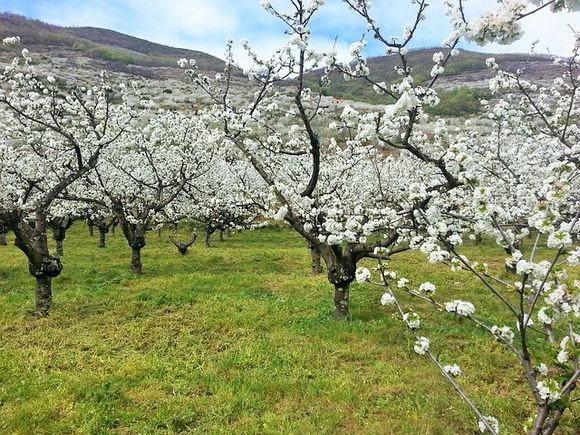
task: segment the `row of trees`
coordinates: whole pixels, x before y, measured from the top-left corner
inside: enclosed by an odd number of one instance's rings
[[[571,57],[559,61],[563,74],[547,88],[526,81],[523,73],[509,74],[488,59],[494,103],[482,101],[490,121],[451,132],[443,119],[431,120],[424,110],[439,103],[434,87],[463,38],[484,42],[510,42],[520,33],[519,20],[544,8],[578,10],[580,1],[510,1],[470,22],[462,0],[444,2],[452,31],[434,57],[430,81],[415,83],[407,50],[430,7],[425,0],[411,1],[416,16],[399,37],[387,37],[372,14],[371,1],[344,0],[348,7],[365,22],[367,32],[399,60],[400,82],[391,85],[372,79],[364,55],[365,39],[351,44],[352,63],[340,63],[334,50],[321,54],[310,47],[310,24],[325,1],[292,0],[285,6],[262,1],[264,7],[287,26],[288,41],[271,58],[261,59],[246,41],[243,45],[254,64],[245,71],[254,89],[253,99],[242,103],[233,97],[232,74],[235,67],[231,42],[227,46],[225,71],[213,78],[202,75],[191,60],[178,61],[197,86],[206,91],[215,103],[202,112],[186,115],[156,109],[134,89],[109,85],[105,73],[96,87],[64,90],[53,77],[36,77],[27,50],[0,78],[4,88],[0,98],[7,114],[0,145],[0,221],[15,233],[17,246],[27,255],[30,271],[37,281],[37,312],[47,314],[50,305],[51,281],[63,269],[59,256],[49,253],[46,232],[50,220],[77,206],[93,209],[94,221],[117,219],[132,251],[132,271],[141,273],[140,253],[149,227],[197,216],[216,223],[207,232],[260,216],[286,221],[309,244],[315,271],[323,259],[334,294],[336,317],[348,318],[351,282],[369,280],[386,288],[383,303],[396,305],[402,320],[416,337],[415,352],[430,357],[477,415],[481,431],[499,432],[497,421],[481,411],[455,380],[460,368],[440,363],[429,348],[429,339],[418,333],[422,320],[398,300],[400,290],[453,315],[469,318],[514,353],[538,411],[530,424],[530,433],[553,433],[570,404],[580,376],[578,320],[580,313],[580,288],[564,266],[578,266],[580,251],[572,245],[579,231],[580,95],[580,36]],[[430,262],[447,264],[455,270],[472,273],[515,321],[516,328],[495,325],[494,316],[478,317],[471,301],[439,301],[432,296],[436,288],[427,281],[414,286],[387,268],[390,257],[408,249],[420,249]],[[305,86],[307,75],[318,73],[324,67],[320,87],[339,74],[348,80],[362,80],[391,102],[374,111],[358,112],[348,106],[339,114],[320,108],[321,93]],[[517,273],[515,281],[502,279],[487,268],[485,258],[471,260],[460,253],[464,238],[490,234],[508,253],[507,265]],[[378,275],[357,266],[362,258],[378,259]],[[551,260],[539,260],[538,248],[544,244],[555,253]],[[535,237],[532,249],[522,252],[520,240],[530,233]],[[282,92],[280,82],[295,84],[290,101]],[[545,360],[554,342],[559,350],[552,360]]]
[[[85,217],[100,231],[100,245],[105,246],[105,236],[113,224],[119,225],[132,251],[131,267],[136,274],[142,272],[141,249],[145,246],[147,230],[187,218],[197,218],[206,224],[209,232],[249,224],[253,217],[253,206],[241,193],[236,171],[220,161],[215,145],[219,135],[205,126],[202,117],[193,117],[152,108],[138,93],[123,86],[112,86],[104,72],[98,85],[67,90],[60,86],[57,78],[36,76],[26,48],[21,58],[14,61],[1,78],[5,88],[0,98],[4,106],[5,122],[0,126],[2,137],[0,149],[0,215],[3,228],[14,231],[16,245],[28,258],[30,273],[37,281],[35,310],[40,316],[48,313],[52,297],[51,282],[62,270],[62,244],[67,230],[77,218]],[[52,228],[57,245],[57,253],[50,253],[47,237],[47,228]],[[230,217],[218,217],[224,208],[232,209]],[[221,183],[220,195],[216,197],[214,188]],[[138,105],[129,104],[129,94]],[[122,101],[113,105],[113,99]]]
[[[479,42],[510,42],[521,34],[520,20],[543,9],[578,11],[580,2],[540,2],[510,1],[470,22],[463,1],[445,1],[451,29],[442,51],[434,55],[430,81],[415,83],[407,48],[424,20],[430,4],[420,0],[411,2],[416,9],[415,19],[403,28],[402,37],[387,37],[371,13],[371,1],[344,0],[351,10],[365,21],[367,32],[399,61],[400,82],[390,85],[372,78],[364,56],[365,38],[351,45],[352,62],[340,64],[334,51],[319,54],[310,46],[310,22],[324,2],[295,0],[285,7],[266,0],[262,6],[287,26],[288,42],[270,58],[260,59],[247,42],[244,46],[255,65],[245,72],[256,86],[255,99],[245,106],[233,103],[230,82],[233,60],[228,46],[226,72],[212,81],[182,61],[193,81],[214,99],[213,118],[221,124],[227,145],[252,166],[273,193],[278,213],[325,260],[329,281],[335,286],[336,317],[348,316],[349,286],[355,279],[386,287],[382,303],[395,305],[402,321],[416,337],[415,353],[429,356],[477,416],[481,432],[499,433],[499,421],[481,410],[455,379],[462,372],[456,364],[442,364],[430,349],[428,338],[419,333],[421,318],[398,300],[399,290],[452,315],[469,319],[512,352],[530,389],[530,398],[537,411],[528,424],[530,434],[551,434],[556,430],[566,409],[572,404],[580,373],[578,321],[580,314],[580,283],[567,274],[564,267],[579,265],[580,249],[571,247],[579,232],[580,196],[579,168],[580,146],[580,55],[580,35],[574,33],[575,49],[569,59],[557,60],[563,74],[548,87],[527,82],[523,71],[512,74],[501,70],[492,58],[487,62],[491,72],[490,88],[495,102],[482,101],[489,123],[481,126],[470,120],[460,131],[449,131],[444,120],[431,121],[424,110],[439,103],[434,86],[464,37]],[[453,270],[472,273],[513,319],[514,325],[497,326],[497,306],[487,308],[492,315],[476,315],[476,306],[465,300],[440,301],[434,298],[435,286],[426,281],[416,286],[387,268],[392,255],[407,249],[420,249],[432,263],[448,264]],[[320,93],[306,88],[306,78],[323,65],[327,68],[320,81],[321,87],[339,72],[347,80],[361,80],[395,103],[362,114],[347,106],[338,119],[320,109]],[[506,281],[488,269],[486,258],[470,259],[460,252],[465,237],[479,238],[483,234],[491,235],[509,255],[505,265],[518,275]],[[292,108],[280,107],[278,83],[290,79],[295,83]],[[356,268],[360,259],[371,257],[379,260],[376,277],[366,268]],[[549,260],[539,259],[538,249],[544,243],[554,254]],[[528,234],[535,235],[532,248],[523,252],[521,240]]]

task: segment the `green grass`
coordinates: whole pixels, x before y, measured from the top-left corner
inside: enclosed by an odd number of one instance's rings
[[[145,275],[136,277],[129,272],[130,251],[120,234],[109,237],[107,249],[96,248],[97,240],[89,238],[82,223],[72,228],[65,242],[64,272],[54,282],[54,306],[50,317],[36,320],[27,314],[33,304],[32,282],[22,254],[14,246],[0,247],[0,433],[41,433],[134,434],[194,432],[229,433],[329,433],[474,434],[475,419],[430,363],[412,352],[412,341],[392,312],[379,305],[381,289],[355,283],[352,290],[352,321],[339,323],[332,318],[332,292],[324,276],[310,277],[308,252],[303,241],[288,230],[274,228],[235,235],[209,249],[197,242],[186,257],[179,256],[171,244],[151,233],[143,255]],[[446,315],[418,309],[425,317],[425,333],[445,361],[459,363],[464,373],[462,382],[486,414],[497,416],[503,424],[503,433],[519,433],[531,410],[521,397],[528,397],[524,382],[511,356],[483,333]],[[444,298],[468,298],[500,319],[496,307],[480,286],[466,275],[459,276],[427,263],[414,252],[399,256],[394,266],[412,279],[434,281]],[[580,417],[569,413],[562,433],[572,433]],[[503,260],[503,253],[484,247],[499,268]]]

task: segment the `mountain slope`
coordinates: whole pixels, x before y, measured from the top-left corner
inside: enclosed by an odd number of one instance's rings
[[[10,13],[0,13],[0,38],[16,35],[20,36],[24,45],[36,53],[59,55],[77,55],[115,64],[133,65],[145,67],[168,67],[177,68],[176,60],[180,58],[195,58],[200,69],[206,71],[222,71],[225,63],[218,58],[203,52],[169,47],[113,31],[104,29],[89,27],[63,27],[49,24]]]
[[[560,67],[555,66],[551,57],[539,55],[534,57],[524,54],[497,54],[463,51],[457,56],[451,58],[446,66],[444,74],[438,79],[437,89],[449,91],[453,88],[462,87],[482,88],[487,86],[487,82],[492,74],[486,66],[485,60],[490,57],[494,57],[502,69],[509,71],[524,70],[526,78],[538,82],[550,81],[564,71]],[[344,99],[356,99],[372,103],[385,101],[385,97],[376,94],[368,83],[362,80],[345,81],[340,74],[334,73],[331,77],[331,83],[323,88],[323,93]],[[377,82],[385,82],[390,85],[401,80],[395,70],[400,64],[399,56],[392,55],[370,58],[367,62],[371,72],[370,78]],[[431,48],[411,51],[408,55],[409,65],[413,67],[413,75],[416,82],[420,84],[427,83],[430,79],[430,72],[433,65],[432,55],[442,49],[436,48]],[[309,77],[309,85],[316,89],[320,73],[312,73]]]
[[[177,67],[177,58],[195,58],[200,69],[207,73],[223,71],[225,62],[204,52],[170,47],[110,30],[91,27],[61,27],[9,13],[0,13],[0,37],[17,35],[21,37],[23,45],[31,50],[41,63],[51,64],[66,71],[70,77],[93,75],[95,71],[103,69],[148,79],[153,94],[161,95],[163,103],[176,104],[180,107],[191,105],[189,96],[196,91],[186,86],[184,72]],[[513,71],[524,68],[527,78],[537,82],[546,82],[561,74],[562,70],[554,65],[549,56],[538,56],[531,58],[526,54],[494,54],[465,51],[458,56],[451,58],[436,85],[442,103],[434,110],[440,115],[465,116],[480,111],[479,99],[491,97],[485,88],[491,75],[484,62],[489,57],[494,57],[503,69]],[[375,93],[370,85],[363,80],[344,81],[340,74],[334,73],[330,84],[323,87],[322,93],[335,99],[377,104],[389,102],[389,98]],[[391,84],[401,80],[395,70],[400,64],[400,57],[394,55],[371,58],[367,61],[374,81]],[[433,54],[441,49],[431,48],[411,51],[408,55],[409,64],[414,68],[413,75],[417,83],[422,84],[430,80],[430,71],[433,65]],[[307,77],[308,86],[315,90],[319,89],[317,84],[322,71],[315,71]],[[15,53],[13,49],[0,46],[0,61],[10,61]],[[247,80],[237,80],[236,89],[238,93],[251,92]]]

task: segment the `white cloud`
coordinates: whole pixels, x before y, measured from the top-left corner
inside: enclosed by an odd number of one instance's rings
[[[108,28],[111,29],[118,28],[121,22],[116,9],[113,4],[99,0],[99,1],[76,3],[65,2],[57,7],[53,4],[41,2],[37,5],[35,10],[36,14],[31,17],[40,19],[49,23],[65,26],[88,26]]]
[[[162,35],[178,33],[194,37],[204,37],[211,34],[221,34],[234,32],[239,25],[239,17],[235,10],[227,7],[227,2],[221,1],[193,0],[166,0],[162,1],[122,0],[120,1],[135,14],[128,18],[139,28],[145,31],[150,35]]]
[[[260,7],[258,0],[166,0],[162,2],[149,0],[87,0],[82,2],[71,0],[3,0],[5,10],[24,11],[33,17],[56,24],[101,27],[108,28],[163,44],[204,51],[223,58],[225,41],[229,38],[239,41],[243,38],[248,38],[261,56],[269,56],[285,39],[283,25]],[[567,28],[567,24],[580,23],[580,13],[571,14],[565,13],[554,14],[546,9],[537,14],[523,20],[524,38],[509,46],[489,45],[480,48],[474,44],[464,45],[464,48],[490,52],[528,51],[533,41],[541,39],[536,51],[565,55],[569,53],[572,46],[572,31]],[[312,22],[314,47],[325,50],[332,46],[336,36],[340,55],[345,61],[348,57],[346,52],[349,44],[361,38],[365,31],[365,23],[340,0],[328,0]],[[405,24],[413,21],[416,7],[408,1],[386,1],[375,1],[372,11],[385,37],[400,35]],[[441,2],[433,2],[428,10],[427,18],[420,26],[412,47],[435,46],[446,36],[449,29]],[[493,0],[471,0],[467,3],[469,16],[473,16],[495,5]],[[366,51],[367,55],[382,55],[386,48],[372,41],[372,36],[367,36],[370,45]],[[238,48],[236,52],[241,64],[247,63]],[[278,4],[283,4],[285,0],[277,0]]]

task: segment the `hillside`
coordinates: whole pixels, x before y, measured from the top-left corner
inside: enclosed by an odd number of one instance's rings
[[[457,87],[474,88],[473,94],[484,94],[490,74],[485,62],[488,57],[495,57],[501,68],[510,71],[525,69],[526,77],[532,80],[543,82],[550,80],[562,73],[561,69],[554,65],[551,57],[539,55],[531,58],[526,54],[496,54],[467,51],[462,51],[460,55],[450,59],[443,75],[438,81],[437,88],[444,93],[454,94]],[[376,94],[368,84],[361,80],[344,81],[340,74],[335,73],[331,77],[331,83],[322,89],[323,93],[337,98],[350,100],[354,99],[371,103],[385,102],[385,97]],[[396,68],[401,64],[398,56],[393,55],[369,58],[368,65],[371,72],[371,78],[375,81],[390,84],[397,82],[400,78],[396,72]],[[414,69],[413,74],[417,83],[426,83],[430,78],[430,71],[433,65],[432,57],[434,53],[441,50],[440,48],[431,48],[411,51],[408,56],[409,63]],[[317,88],[319,74],[312,73],[309,78],[310,86]]]
[[[110,70],[119,70],[125,72],[132,72],[139,75],[154,76],[150,70],[147,74],[147,68],[168,67],[177,69],[176,60],[180,58],[195,58],[201,70],[206,71],[222,71],[225,63],[216,57],[203,52],[169,47],[151,42],[110,30],[90,27],[63,27],[49,24],[10,13],[0,13],[0,37],[19,35],[24,44],[35,53],[56,56],[65,56],[84,57],[98,61]],[[141,67],[131,70],[130,66]]]
[[[176,60],[180,58],[195,58],[200,69],[207,73],[222,71],[225,64],[221,59],[200,51],[170,47],[110,30],[91,27],[61,27],[9,13],[0,13],[0,37],[17,35],[21,37],[23,44],[32,51],[41,64],[56,67],[71,80],[82,79],[102,69],[140,78],[144,86],[150,90],[158,102],[169,107],[190,107],[200,105],[202,96],[185,83],[183,71],[178,68]],[[480,108],[479,99],[491,97],[486,89],[490,73],[485,65],[485,59],[494,56],[502,68],[509,70],[525,69],[528,78],[541,82],[549,81],[561,73],[548,56],[538,56],[531,58],[525,54],[495,54],[464,51],[460,55],[449,60],[444,74],[437,83],[441,104],[432,112],[443,116],[467,116],[477,113]],[[333,74],[331,83],[320,90],[323,94],[336,100],[372,104],[389,102],[388,98],[376,94],[368,84],[361,80],[344,81],[340,74]],[[398,56],[382,56],[368,59],[372,79],[380,82],[393,83],[400,79],[395,72],[400,60]],[[411,51],[408,56],[409,62],[413,67],[415,80],[419,83],[429,80],[433,54],[441,49],[430,48]],[[251,92],[246,80],[237,80],[236,89],[240,95]],[[308,85],[317,91],[320,72],[311,73],[308,78]],[[0,46],[0,61],[10,61],[14,52]]]

